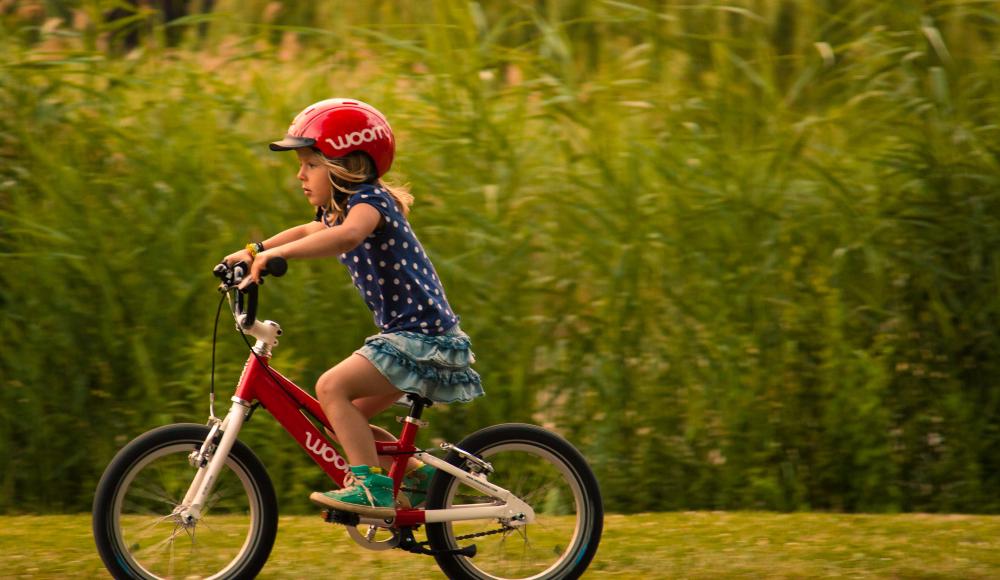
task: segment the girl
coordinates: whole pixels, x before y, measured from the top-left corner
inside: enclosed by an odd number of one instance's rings
[[[381,179],[392,164],[395,138],[385,117],[373,107],[357,100],[329,99],[310,105],[295,117],[285,138],[269,145],[273,151],[295,150],[301,164],[297,175],[308,202],[316,208],[315,220],[286,230],[224,258],[229,265],[242,260],[252,264],[246,284],[259,281],[260,272],[273,256],[291,259],[337,256],[349,271],[360,294],[373,313],[379,333],[366,339],[363,347],[325,373],[317,381],[316,394],[350,462],[353,475],[345,489],[311,494],[310,499],[324,506],[375,517],[393,516],[395,509],[391,479],[384,474],[389,464],[379,465],[374,439],[393,441],[393,435],[368,423],[370,418],[393,404],[405,392],[418,394],[437,402],[469,401],[483,394],[479,375],[468,366],[475,361],[468,336],[458,328],[459,318],[448,302],[438,275],[406,219],[413,198],[405,188],[386,185]],[[403,486],[415,490],[410,499],[413,506],[421,502],[433,468],[412,459]]]

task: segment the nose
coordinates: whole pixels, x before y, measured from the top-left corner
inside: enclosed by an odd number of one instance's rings
[[[304,165],[301,165],[297,174],[297,179],[304,182],[306,178],[305,169]]]

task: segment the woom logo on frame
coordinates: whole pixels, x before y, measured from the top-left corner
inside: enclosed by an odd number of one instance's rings
[[[346,460],[320,438],[314,438],[311,432],[305,431],[306,443],[306,448],[329,463],[333,463],[338,469],[345,470],[350,469]]]
[[[385,125],[377,125],[377,126],[359,131],[337,136],[335,140],[331,138],[324,139],[328,144],[335,149],[343,149],[364,143],[373,141],[380,138],[386,138],[391,134]]]

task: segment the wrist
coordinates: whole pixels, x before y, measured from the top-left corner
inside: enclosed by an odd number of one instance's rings
[[[257,255],[266,251],[262,242],[250,242],[245,246],[245,250],[249,253],[252,259],[257,257]]]
[[[259,253],[257,257],[259,258],[263,255],[266,255],[266,259],[272,259],[270,258],[280,257],[285,258],[284,252],[279,251],[276,247]]]

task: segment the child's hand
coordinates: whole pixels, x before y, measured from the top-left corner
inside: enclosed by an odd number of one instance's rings
[[[231,266],[241,261],[250,264],[255,260],[248,250],[244,249],[226,256],[223,261],[227,266]]]
[[[266,251],[258,254],[252,262],[249,273],[245,276],[239,287],[241,290],[253,283],[260,284],[261,280],[261,272],[265,269],[269,259],[278,255],[272,251]]]

